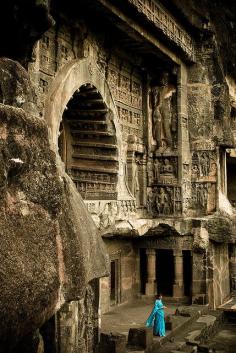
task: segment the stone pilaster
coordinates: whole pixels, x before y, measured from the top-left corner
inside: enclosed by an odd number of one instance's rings
[[[146,249],[147,259],[147,281],[146,285],[145,294],[149,296],[154,296],[156,293],[157,292],[156,287],[156,250],[154,249]]]
[[[182,250],[178,250],[174,251],[174,257],[175,275],[175,279],[173,287],[173,296],[177,298],[179,298],[183,297],[184,293],[183,273],[183,257]]]

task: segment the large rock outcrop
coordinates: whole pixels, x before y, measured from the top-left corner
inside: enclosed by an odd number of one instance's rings
[[[53,315],[65,301],[76,299],[83,297],[87,284],[92,280],[106,274],[106,258],[102,242],[81,198],[69,177],[58,172],[55,154],[50,150],[46,124],[44,120],[30,115],[27,111],[29,100],[34,105],[34,95],[30,85],[26,71],[18,64],[8,59],[0,59],[0,75],[7,78],[2,89],[2,102],[0,106],[0,234],[1,241],[0,260],[0,352],[11,351],[11,347],[22,337],[32,332]]]

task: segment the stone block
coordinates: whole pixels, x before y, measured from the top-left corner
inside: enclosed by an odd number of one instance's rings
[[[101,333],[99,347],[99,353],[126,353],[126,336],[122,334],[114,332],[110,332],[112,333]]]
[[[153,333],[152,329],[146,327],[143,327],[139,328],[130,328],[128,338],[128,346],[129,348],[133,347],[142,349],[146,349],[150,347],[152,345],[153,341]]]
[[[200,294],[202,293],[198,294],[197,294],[192,297],[192,304],[204,305],[208,304],[208,300],[206,294]]]
[[[212,351],[210,347],[207,345],[200,345],[199,344],[198,349],[199,352],[208,353]]]
[[[173,323],[173,317],[171,315],[167,315],[165,318],[165,324],[166,330],[172,330],[174,326]]]

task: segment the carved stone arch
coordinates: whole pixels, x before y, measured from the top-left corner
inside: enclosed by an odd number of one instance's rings
[[[113,162],[107,163],[107,165],[104,157],[104,175],[108,168],[109,163],[113,165],[114,168],[117,163],[117,169],[113,168],[114,176],[116,173],[116,196],[114,193],[113,198],[118,199],[132,199],[125,178],[125,161],[123,161],[121,128],[118,119],[118,113],[108,85],[104,77],[100,72],[95,62],[87,58],[73,61],[65,65],[58,73],[50,86],[45,106],[45,117],[48,124],[51,147],[56,154],[59,157],[58,138],[59,139],[62,120],[67,115],[67,111],[75,104],[77,98],[84,94],[88,97],[89,91],[93,91],[102,104],[100,105],[100,109],[103,110],[104,116],[103,122],[106,127],[103,132],[107,138],[107,142],[115,151],[112,155]],[[66,167],[57,157],[58,165],[62,168]],[[106,199],[110,196],[98,195],[97,199]],[[99,133],[95,134],[95,128],[91,133],[98,138]],[[99,126],[99,118],[96,118],[97,124],[93,126]],[[90,155],[95,151],[90,150]],[[91,118],[85,117],[89,120]]]

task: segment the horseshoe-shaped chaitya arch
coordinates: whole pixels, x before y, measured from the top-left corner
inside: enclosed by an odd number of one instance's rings
[[[45,107],[45,116],[48,123],[51,147],[60,156],[64,163],[66,172],[70,175],[82,197],[88,200],[93,200],[119,199],[118,190],[122,190],[122,196],[124,196],[124,187],[125,183],[124,179],[123,166],[121,155],[122,143],[120,125],[118,121],[118,113],[107,83],[104,77],[100,73],[96,64],[86,59],[82,59],[70,63],[64,66],[56,76],[50,88]],[[126,197],[130,199],[130,194],[127,187]]]

